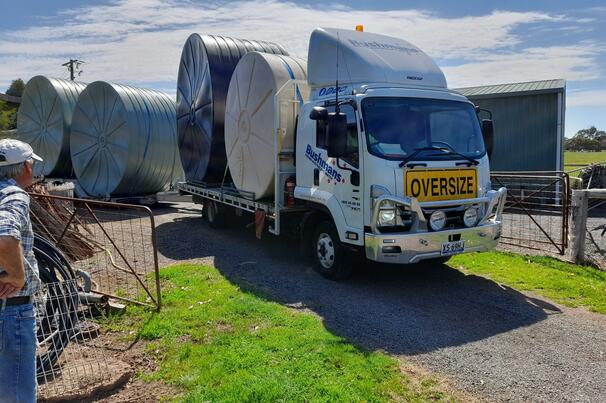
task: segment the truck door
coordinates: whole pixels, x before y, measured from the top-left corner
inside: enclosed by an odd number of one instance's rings
[[[340,107],[340,111],[347,116],[348,136],[347,141],[351,152],[344,157],[339,159],[327,157],[326,132],[326,122],[317,120],[316,135],[316,146],[321,156],[330,168],[322,169],[322,163],[314,168],[314,186],[320,189],[329,192],[335,196],[341,207],[347,226],[363,229],[363,216],[361,208],[362,181],[359,145],[359,137],[357,113],[352,105],[346,104]],[[328,112],[331,113],[335,111],[335,106],[327,106]]]

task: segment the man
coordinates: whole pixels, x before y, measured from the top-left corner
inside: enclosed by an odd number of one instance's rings
[[[43,161],[33,151],[29,145],[20,141],[9,139],[0,140],[0,402],[36,402],[36,348],[35,317],[32,300],[40,283],[37,264],[33,252],[33,235],[29,212],[29,195],[23,190],[33,182],[33,166],[36,161]]]

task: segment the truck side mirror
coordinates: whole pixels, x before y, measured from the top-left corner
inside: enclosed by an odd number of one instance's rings
[[[347,116],[343,113],[335,113],[337,112],[328,114],[328,139],[327,137],[328,144],[327,151],[328,157],[340,158],[347,154]]]
[[[493,121],[489,119],[483,119],[482,122],[482,133],[487,153],[490,158],[493,152],[494,130]]]
[[[318,121],[318,120],[323,121],[327,120],[328,118],[328,112],[326,108],[318,106],[315,106],[311,111],[309,116],[311,120]]]

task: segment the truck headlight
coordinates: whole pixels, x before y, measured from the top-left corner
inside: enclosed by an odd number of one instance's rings
[[[478,209],[473,207],[466,209],[463,216],[463,221],[466,227],[472,227],[476,225],[478,221],[479,214],[478,213]]]
[[[443,229],[445,227],[447,218],[445,212],[441,210],[436,210],[430,215],[429,222],[431,229],[435,231],[439,231]]]
[[[396,211],[396,207],[394,203],[389,201],[384,201],[381,205],[379,210],[378,221],[378,226],[385,227],[396,226],[396,218],[397,216]]]

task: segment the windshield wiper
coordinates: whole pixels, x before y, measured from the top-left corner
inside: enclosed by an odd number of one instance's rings
[[[444,149],[438,147],[432,146],[428,147],[424,147],[418,148],[408,156],[403,159],[402,160],[399,165],[400,168],[410,161],[419,154],[424,151],[434,151],[438,150],[439,151],[443,151]]]
[[[443,154],[439,154],[429,155],[431,156],[435,156],[447,154],[451,155],[455,155],[460,157],[466,160],[475,166],[479,165],[479,161],[476,160],[461,153],[451,149],[447,149],[443,148],[439,149],[445,153]]]

